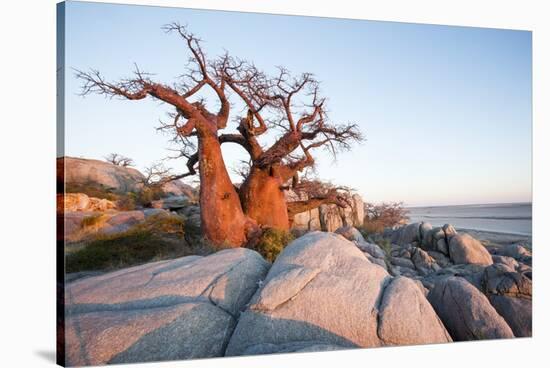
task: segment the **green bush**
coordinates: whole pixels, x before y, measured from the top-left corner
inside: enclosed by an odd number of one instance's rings
[[[391,246],[391,242],[387,239],[382,239],[377,241],[376,240],[376,244],[380,246],[380,247],[385,253],[385,258],[384,260],[388,268],[388,270],[391,266],[391,261],[390,263],[391,257],[391,251],[392,247]]]
[[[148,231],[140,230],[135,230],[119,234],[102,237],[91,242],[86,246],[67,255],[66,260],[66,273],[88,270],[107,270],[125,267],[150,261],[154,259],[163,259],[166,255],[171,254],[177,251],[177,246],[173,243],[164,241]]]
[[[270,262],[273,262],[284,248],[289,243],[295,238],[290,232],[282,230],[271,228],[267,228],[262,234],[254,249],[261,254],[264,258]]]
[[[110,270],[127,267],[152,261],[179,257],[195,253],[184,241],[184,220],[176,216],[158,214],[147,218],[145,222],[136,225],[125,232],[107,235],[100,235],[83,245],[66,252],[66,273],[96,270]]]
[[[377,243],[382,249],[387,254],[385,255],[391,256],[391,242],[387,239],[383,239],[381,241],[380,239]]]

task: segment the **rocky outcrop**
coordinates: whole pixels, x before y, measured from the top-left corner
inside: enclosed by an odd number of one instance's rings
[[[507,338],[515,337],[512,330],[503,318],[495,309],[484,295],[475,287],[463,278],[457,277],[448,277],[437,282],[432,290],[428,293],[428,299],[448,330],[454,340],[462,341],[473,340]]]
[[[80,211],[107,211],[112,209],[116,209],[116,203],[109,200],[92,197],[82,193],[68,193],[64,194],[57,194],[57,213]]]
[[[438,271],[441,268],[435,260],[435,259],[430,256],[427,252],[418,247],[412,247],[411,252],[411,260],[414,265],[416,270],[422,275],[426,275],[432,272]]]
[[[517,260],[523,261],[528,260],[532,257],[531,252],[521,245],[517,244],[511,244],[501,248],[500,253],[501,255],[511,257]]]
[[[479,241],[468,234],[457,234],[450,239],[449,246],[449,253],[452,261],[457,264],[470,264],[491,265],[493,262],[491,255]]]
[[[319,218],[320,222],[321,230],[325,231],[332,232],[345,225],[348,223],[344,223],[345,218],[346,217],[342,218],[340,209],[335,205],[331,205],[323,204],[318,208],[319,212]]]
[[[514,258],[506,256],[493,255],[492,257],[494,265],[495,264],[503,264],[510,268],[514,270],[518,268],[519,264]]]
[[[318,208],[303,212],[295,215],[293,221],[292,228],[297,230],[306,231],[313,231],[321,229],[321,225],[319,215],[319,209]]]
[[[251,250],[239,248],[219,252],[207,257],[193,256],[147,264],[73,282],[66,287],[66,353],[68,365],[93,365],[198,358],[222,356],[240,313],[257,288],[259,281],[263,279],[269,266],[260,255]]]
[[[447,224],[442,227],[437,227],[433,228],[429,223],[414,223],[403,226],[391,231],[386,231],[384,236],[394,244],[400,246],[411,245],[420,247],[429,254],[432,252],[440,253],[436,257],[442,264],[446,264],[446,258],[456,264],[470,264],[491,265],[493,262],[491,255],[483,245],[477,240],[467,234],[459,234],[452,225]],[[423,253],[419,253],[423,258],[428,259]]]
[[[131,228],[131,227],[144,221],[147,217],[155,215],[169,215],[166,211],[159,209],[145,209],[143,210],[126,211],[101,213],[91,212],[69,212],[64,214],[64,234],[63,239],[72,242],[80,241],[99,234],[114,234],[123,232]],[[86,218],[94,218],[93,224],[85,224]]]
[[[403,275],[420,281],[424,287],[430,290],[429,298],[435,309],[455,339],[462,340],[497,338],[517,336],[531,336],[532,322],[532,286],[531,253],[525,248],[516,244],[490,248],[493,255],[477,240],[468,234],[458,233],[452,225],[447,224],[442,227],[433,227],[428,223],[406,225],[393,230],[388,229],[384,233],[384,237],[392,242],[388,271],[393,275]]]
[[[200,228],[201,223],[200,214],[200,207],[197,205],[189,205],[177,210],[177,213],[184,217],[186,219],[186,223],[191,223],[192,226],[196,228]]]
[[[197,191],[192,187],[184,183],[179,180],[173,180],[175,181],[170,181],[162,185],[162,189],[166,196],[184,196],[193,199],[198,197]]]
[[[249,306],[241,316],[226,351],[226,355],[241,355],[313,349],[318,350],[355,347],[370,347],[386,345],[432,343],[450,341],[445,329],[417,285],[407,280],[394,279],[381,267],[370,262],[353,243],[336,234],[312,232],[297,239],[287,246],[274,263],[261,287],[254,295]],[[402,305],[402,297],[409,298],[407,305]]]
[[[358,229],[352,226],[344,226],[346,227],[341,227],[333,231],[337,234],[341,235],[348,240],[352,241],[361,242],[365,242],[365,240],[363,236],[359,231]]]
[[[376,244],[367,242],[359,231],[355,227],[351,226],[345,226],[337,229],[334,233],[341,235],[345,238],[355,243],[360,250],[371,257],[379,259],[385,259],[386,255],[384,251]]]
[[[98,160],[69,157],[62,157],[57,159],[58,174],[58,178],[64,178],[66,184],[89,185],[99,187],[119,193],[136,192],[143,188],[144,175],[137,169],[115,165],[109,162]],[[179,180],[175,180],[163,184],[162,189],[167,196],[184,196],[188,198],[193,198],[197,197],[195,189]],[[60,171],[64,169],[64,173]]]
[[[410,258],[402,257],[391,257],[390,259],[390,263],[395,266],[407,268],[414,270],[415,269],[415,265],[411,260]]]
[[[143,265],[105,274],[87,273],[73,276],[66,289],[66,316],[67,356],[69,365],[84,365],[195,358],[219,356],[334,350],[345,348],[437,343],[459,340],[474,340],[531,336],[532,283],[526,272],[505,258],[490,266],[475,263],[455,264],[444,254],[435,250],[429,252],[411,244],[393,244],[389,255],[377,245],[366,241],[357,229],[349,226],[338,229],[337,233],[311,232],[295,240],[286,247],[271,266],[255,251],[240,248],[222,251],[206,257],[193,256]],[[457,237],[449,227],[434,229],[419,225],[415,245],[421,245],[425,235],[441,231],[445,240]],[[188,206],[177,211],[192,217],[197,213]],[[127,221],[120,218],[111,222],[123,224]],[[151,210],[174,216],[167,210]]]
[[[190,202],[188,197],[183,195],[173,196],[172,195],[167,197],[157,200],[151,202],[151,207],[159,209],[166,209],[172,211],[176,211],[182,209],[187,206],[188,206]]]
[[[384,260],[386,256],[385,252],[377,245],[377,244],[364,241],[360,241],[356,243],[357,247],[363,252],[375,258]]]
[[[59,165],[59,159],[64,163],[64,173],[65,183],[69,184],[94,185],[117,191],[122,193],[136,191],[140,189],[144,178],[143,174],[134,168],[118,166],[105,161],[67,157],[62,158],[58,158],[58,168],[62,169],[63,165]]]
[[[417,344],[421,341],[424,343],[432,343],[452,341],[446,329],[427,300],[422,289],[412,280],[406,277],[397,277],[392,280],[386,288],[380,305],[378,333],[386,345],[404,345]],[[409,318],[412,316],[417,316],[417,318]]]
[[[491,303],[497,311],[506,321],[512,329],[516,337],[530,337],[532,334],[532,280],[525,275],[516,271],[508,265],[500,263],[496,263],[489,267],[485,268],[481,282],[481,287],[483,291],[488,297]]]
[[[352,194],[352,216],[353,226],[359,227],[363,226],[364,219],[365,215],[364,207],[365,205],[363,200],[360,195],[356,194]]]
[[[349,197],[350,206],[346,208],[341,208],[333,204],[325,204],[317,208],[297,214],[293,218],[292,228],[301,231],[314,231],[319,230],[333,232],[343,226],[354,226],[358,227],[363,225],[364,213],[364,203],[360,195],[354,194]],[[290,190],[284,193],[288,201],[306,200],[308,198],[299,196],[294,192]]]
[[[391,242],[399,245],[410,244],[414,242],[418,242],[420,240],[419,236],[420,236],[420,223],[412,223],[399,228],[393,232],[391,238]]]
[[[495,264],[484,269],[482,287],[486,294],[507,296],[520,298],[531,299],[532,295],[532,280],[520,273],[515,271],[504,264]]]
[[[489,295],[489,300],[495,309],[506,321],[511,328],[516,337],[532,337],[532,299],[518,298],[500,295]]]

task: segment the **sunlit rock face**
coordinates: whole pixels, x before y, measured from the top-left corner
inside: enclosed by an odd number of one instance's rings
[[[341,348],[446,342],[451,340],[445,328],[426,299],[422,290],[413,280],[402,278],[392,278],[383,267],[370,262],[356,245],[337,234],[318,232],[311,232],[297,239],[286,247],[274,263],[262,285],[252,298],[248,308],[242,315],[226,351],[226,355],[240,355],[295,351],[301,351],[309,347],[318,350]]]
[[[487,266],[493,264],[492,257],[482,244],[476,239],[467,234],[457,234],[452,237],[449,243],[449,253],[452,261],[457,264],[478,264]]]
[[[91,197],[83,193],[66,193],[57,195],[57,212],[62,213],[67,212],[98,211],[102,212],[118,208],[115,202],[106,199]]]
[[[60,165],[59,160],[63,160],[64,168],[64,175],[65,183],[72,184],[91,185],[95,185],[121,192],[137,191],[141,188],[144,177],[142,173],[135,169],[130,167],[124,167],[112,164],[108,162],[97,160],[68,157],[58,158],[58,168],[63,169],[63,165]]]
[[[58,178],[64,178],[65,184],[84,185],[88,185],[100,187],[122,193],[139,191],[143,187],[144,175],[135,168],[119,166],[105,161],[70,157],[57,158]],[[164,193],[168,196],[185,196],[188,198],[196,198],[196,190],[179,180],[175,180],[165,183],[162,187]]]
[[[141,362],[222,356],[240,313],[266,274],[269,266],[258,253],[247,249],[240,248],[221,251],[207,257],[193,256],[147,264],[80,280],[68,284],[66,291],[66,348],[68,365],[99,365],[113,363]]]

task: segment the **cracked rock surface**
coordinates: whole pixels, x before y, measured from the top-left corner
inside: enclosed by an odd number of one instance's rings
[[[193,256],[147,264],[80,280],[66,285],[66,352],[68,365],[96,365],[112,363],[140,362],[222,356],[240,313],[267,272],[269,265],[259,254],[249,249],[238,248],[218,252],[206,257]]]
[[[287,246],[274,263],[261,287],[252,298],[248,308],[241,316],[226,351],[226,355],[241,355],[296,351],[323,350],[356,347],[372,347],[385,345],[434,343],[450,341],[449,335],[416,283],[402,278],[394,279],[380,266],[370,262],[355,244],[338,235],[330,233],[312,232],[297,239]],[[401,295],[409,299],[407,305],[400,303]]]
[[[271,266],[256,251],[240,248],[220,251],[207,257],[193,256],[147,264],[100,275],[91,274],[66,286],[66,351],[68,365],[93,365],[242,355],[334,350],[361,347],[442,343],[457,340],[472,340],[531,336],[532,283],[529,265],[508,256],[497,255],[489,256],[492,265],[476,263],[456,264],[453,239],[461,239],[451,226],[433,229],[425,224],[412,226],[398,238],[417,239],[413,244],[392,244],[388,254],[377,245],[384,258],[376,258],[364,249],[366,242],[355,228],[344,228],[338,233],[310,232],[289,244]],[[428,234],[433,240],[451,244],[449,256],[436,250],[425,251],[418,246]],[[522,252],[520,260],[530,262],[531,255]],[[478,253],[475,246],[464,254]],[[467,240],[462,246],[473,244]]]
[[[462,341],[473,340],[505,338],[512,338],[514,335],[511,329],[503,318],[495,309],[486,297],[475,287],[463,278],[457,277],[450,277],[445,279],[438,281],[430,292],[428,298],[438,315],[444,323],[454,340]]]

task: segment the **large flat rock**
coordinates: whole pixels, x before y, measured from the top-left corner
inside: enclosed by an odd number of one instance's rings
[[[96,365],[112,363],[140,362],[222,356],[240,313],[267,272],[269,265],[258,253],[248,249],[238,248],[218,252],[207,257],[191,256],[168,261],[155,262],[73,282],[66,287],[66,348],[68,365]]]
[[[338,235],[330,233],[313,232],[298,238],[286,247],[274,263],[262,285],[252,298],[248,309],[242,314],[226,351],[226,355],[241,355],[295,351],[322,350],[357,347],[372,347],[397,344],[417,344],[450,341],[445,330],[415,282],[399,281],[393,286],[392,277],[381,267],[370,262],[355,244]],[[401,292],[412,298],[408,306],[398,306]],[[406,327],[397,328],[400,324]],[[389,292],[384,295],[385,288]],[[379,324],[380,316],[383,322]]]

